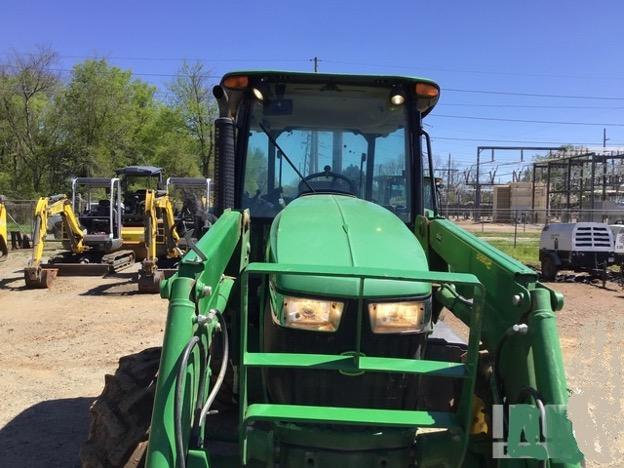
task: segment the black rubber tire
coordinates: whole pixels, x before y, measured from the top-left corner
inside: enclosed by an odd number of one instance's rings
[[[557,275],[558,269],[552,257],[550,256],[544,256],[541,261],[541,271],[542,279],[546,281],[554,281]]]
[[[81,467],[86,468],[140,467],[144,466],[151,415],[154,399],[156,380],[161,352],[161,347],[153,347],[135,354],[122,357],[119,361],[119,366],[114,375],[105,375],[105,388],[90,408],[91,421],[88,439],[82,446],[80,451]]]
[[[4,237],[0,236],[0,262],[6,261],[8,257],[8,247],[7,242],[8,242]]]

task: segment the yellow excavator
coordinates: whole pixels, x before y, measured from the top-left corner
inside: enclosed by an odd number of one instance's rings
[[[144,239],[146,251],[146,256],[142,263],[138,279],[138,288],[140,292],[149,293],[159,292],[160,281],[176,271],[172,268],[175,262],[182,257],[183,253],[178,246],[180,237],[177,231],[173,205],[168,195],[160,193],[154,190],[146,189],[145,194],[145,208]],[[160,256],[159,250],[165,250]],[[161,245],[165,248],[159,249]]]
[[[7,218],[5,200],[4,196],[0,195],[0,262],[6,260],[8,256],[8,237]]]
[[[41,197],[36,204],[34,215],[33,246],[32,257],[24,271],[26,286],[30,288],[49,288],[57,275],[98,276],[125,268],[134,263],[134,251],[122,249],[123,242],[121,236],[121,199],[119,179],[97,178],[73,178],[72,183],[72,199],[63,194],[47,197]],[[49,219],[60,216],[63,244],[66,251],[54,257],[46,264],[42,263],[44,248],[47,240]],[[92,192],[106,192],[107,197],[93,200]]]
[[[188,242],[201,237],[210,227],[209,203],[210,197],[210,179],[194,177],[169,177],[166,182],[165,191],[147,189],[145,193],[144,206],[144,240],[146,251],[146,256],[142,263],[138,281],[139,292],[146,293],[159,293],[160,282],[173,274],[176,270],[176,264],[188,248]]]
[[[58,268],[42,268],[42,259],[48,232],[47,226],[50,218],[59,215],[62,220],[64,230],[72,252],[79,255],[85,251],[84,232],[72,208],[70,199],[64,194],[47,197],[41,197],[37,202],[34,213],[33,246],[32,256],[24,270],[25,283],[28,288],[48,288],[56,277],[58,272]]]

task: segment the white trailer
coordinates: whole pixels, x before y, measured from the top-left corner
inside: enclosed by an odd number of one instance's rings
[[[549,224],[543,228],[540,239],[540,250],[539,254],[543,278],[549,281],[553,280],[560,269],[568,269],[576,271],[604,271],[606,267],[614,263],[614,236],[608,224],[592,222],[571,223]]]
[[[615,224],[610,226],[614,239],[614,252],[616,259],[617,263],[622,264],[624,263],[624,224]]]

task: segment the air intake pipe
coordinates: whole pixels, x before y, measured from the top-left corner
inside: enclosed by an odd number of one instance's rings
[[[214,185],[215,189],[215,215],[218,216],[225,210],[229,208],[234,208],[235,202],[235,128],[234,119],[228,115],[227,102],[228,102],[227,95],[221,86],[214,86],[213,92],[218,104],[220,117],[215,120],[215,162],[214,173],[216,181]]]

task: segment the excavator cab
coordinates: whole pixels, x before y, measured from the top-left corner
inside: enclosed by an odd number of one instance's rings
[[[122,204],[120,178],[108,178],[84,177],[72,179],[72,208],[77,215],[80,223],[86,230],[85,239],[85,245],[97,247],[104,252],[120,249],[123,242],[121,237],[123,204]]]
[[[210,225],[210,221],[211,217],[210,212],[211,180],[206,178],[194,177],[169,177],[166,181],[166,190],[170,200],[173,204],[176,221],[176,226],[179,233],[183,234],[192,230],[194,238],[199,238],[206,232]]]
[[[144,226],[144,212],[146,190],[161,190],[163,183],[163,172],[162,168],[151,166],[127,166],[115,170],[116,176],[120,179],[124,208],[122,216],[126,226]]]

